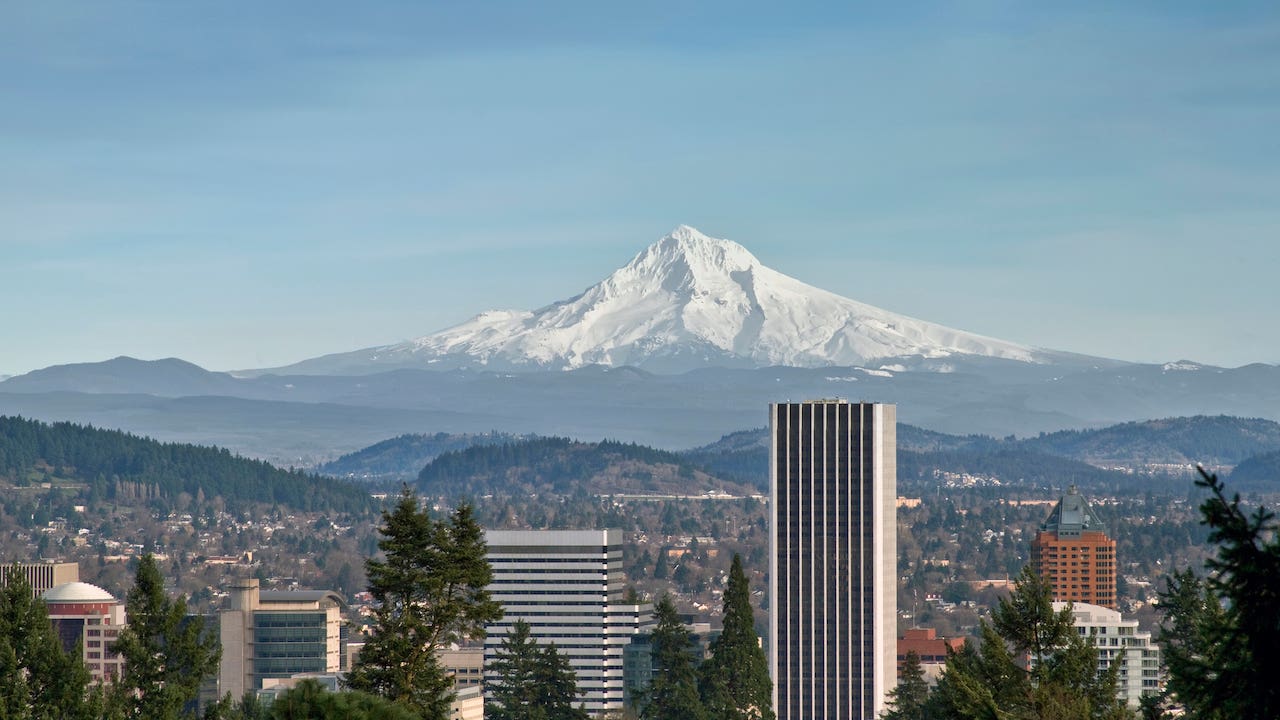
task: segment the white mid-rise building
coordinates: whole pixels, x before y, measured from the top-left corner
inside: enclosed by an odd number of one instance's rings
[[[575,672],[581,699],[588,711],[595,715],[624,709],[624,651],[634,635],[652,630],[653,618],[650,604],[624,604],[625,578],[622,565],[622,532],[618,530],[589,530],[487,531],[488,558],[493,570],[493,581],[489,588],[492,598],[504,606],[504,619],[486,627],[485,660],[490,662],[514,623],[520,619],[531,625],[531,636],[542,644],[554,643],[560,653],[566,656]]]
[[[1097,648],[1099,669],[1104,670],[1119,659],[1123,662],[1119,672],[1118,694],[1132,707],[1137,708],[1142,695],[1159,693],[1163,681],[1160,668],[1160,648],[1152,641],[1150,632],[1140,631],[1136,620],[1125,620],[1118,611],[1092,604],[1053,602],[1055,612],[1070,606],[1076,630]]]

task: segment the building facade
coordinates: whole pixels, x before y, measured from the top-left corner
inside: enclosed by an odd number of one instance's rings
[[[93,585],[76,581],[59,585],[44,592],[42,596],[51,623],[65,651],[74,652],[80,647],[85,665],[94,680],[101,683],[119,677],[123,668],[123,661],[118,653],[111,650],[126,622],[125,606],[106,591]]]
[[[1070,605],[1074,626],[1081,635],[1088,638],[1098,651],[1099,670],[1106,670],[1115,662],[1120,661],[1118,694],[1131,708],[1138,709],[1141,696],[1160,693],[1163,682],[1160,666],[1160,647],[1153,642],[1149,632],[1139,631],[1137,620],[1125,620],[1118,611],[1093,604],[1054,602],[1054,610],[1059,612]]]
[[[1051,587],[1054,601],[1086,603],[1116,610],[1116,542],[1107,535],[1105,526],[1095,511],[1073,485],[1056,505],[1039,529],[1032,543],[1032,564],[1037,572]]]
[[[896,683],[897,626],[896,621],[896,406],[885,404],[823,400],[770,405],[771,454],[770,611],[769,656],[777,720],[851,720],[876,717],[885,709],[886,697]]]
[[[33,597],[41,597],[48,591],[58,586],[80,581],[78,562],[38,562],[36,563],[6,563],[0,564],[0,587],[7,586],[9,574],[14,570],[20,572],[32,587]]]
[[[347,670],[345,644],[347,628],[343,619],[344,599],[332,591],[261,591],[257,578],[235,580],[230,589],[229,608],[218,614],[218,629],[222,650],[219,677],[218,696],[230,693],[232,698],[240,698],[247,692],[261,691],[278,680],[304,673],[335,673]]]
[[[487,530],[488,558],[493,570],[493,581],[489,588],[492,598],[504,606],[504,619],[487,627],[485,662],[491,661],[515,622],[522,619],[531,626],[531,636],[541,644],[554,643],[560,653],[567,657],[576,675],[581,700],[592,715],[623,710],[625,700],[624,651],[635,635],[649,631],[653,627],[652,606],[623,603],[625,579],[622,563],[622,533],[618,530],[529,530],[505,531]]]

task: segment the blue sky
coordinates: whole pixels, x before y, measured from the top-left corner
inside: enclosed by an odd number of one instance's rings
[[[1131,360],[1193,359],[1224,365],[1280,361],[1280,13],[1272,4],[1080,3],[1054,9],[1021,2],[902,3],[879,9],[742,3],[420,3],[126,3],[103,0],[81,3],[6,3],[0,16],[0,375],[115,356],[180,357],[213,369],[261,367],[428,334],[491,307],[532,308],[578,293],[681,222],[743,243],[766,264],[811,284],[894,311],[1017,342]]]

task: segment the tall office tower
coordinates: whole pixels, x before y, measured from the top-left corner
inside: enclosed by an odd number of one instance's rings
[[[654,625],[651,605],[624,604],[625,579],[622,564],[622,532],[618,530],[590,530],[503,531],[487,530],[488,560],[493,568],[493,581],[489,588],[492,598],[504,606],[504,619],[486,627],[485,660],[490,662],[516,620],[523,620],[531,626],[531,636],[541,644],[555,643],[558,651],[567,657],[575,673],[582,703],[594,715],[624,709],[624,651],[635,634],[650,631]]]
[[[1105,526],[1092,508],[1072,485],[1040,527],[1032,543],[1032,564],[1036,571],[1052,588],[1054,601],[1081,602],[1116,610],[1116,542],[1107,536]]]
[[[821,400],[771,405],[771,432],[770,663],[777,720],[871,720],[879,715],[896,680],[896,405]]]

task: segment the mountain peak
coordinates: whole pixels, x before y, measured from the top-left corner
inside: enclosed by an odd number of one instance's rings
[[[1036,362],[1040,353],[1028,347],[957,330],[897,314],[825,291],[768,268],[739,243],[709,236],[689,225],[679,225],[603,280],[574,297],[527,312],[485,313],[448,329],[401,344],[320,359],[310,365],[373,366],[484,367],[495,369],[574,369],[589,365],[634,366],[657,372],[681,372],[699,367],[822,366],[853,366],[915,358],[937,363],[954,356],[974,356]]]
[[[655,282],[670,290],[708,290],[729,274],[746,271],[763,266],[745,247],[733,241],[711,237],[688,225],[679,225],[671,232],[641,252],[628,264],[614,273],[602,284],[615,289],[637,285],[646,286]]]

